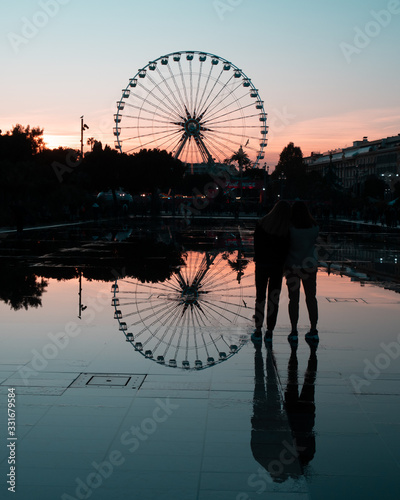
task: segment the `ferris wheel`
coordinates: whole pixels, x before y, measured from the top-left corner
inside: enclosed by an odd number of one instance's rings
[[[251,265],[247,268],[248,261],[241,258],[240,251],[230,255],[223,253],[197,252],[191,251],[185,255],[185,265],[174,272],[169,280],[157,283],[144,283],[137,279],[127,278],[117,280],[112,286],[112,304],[114,308],[114,317],[118,322],[119,329],[125,336],[126,341],[140,354],[162,365],[189,370],[200,370],[222,362],[235,355],[247,341],[251,329],[254,300],[254,272]]]
[[[264,104],[256,88],[244,72],[232,63],[216,55],[197,51],[181,51],[162,56],[155,59],[139,70],[129,81],[117,103],[117,111],[114,117],[115,147],[122,152],[133,154],[143,148],[150,149],[156,148],[166,150],[186,164],[206,164],[212,166],[218,163],[222,163],[244,146],[253,166],[257,165],[264,157],[268,134],[267,115],[264,110]]]

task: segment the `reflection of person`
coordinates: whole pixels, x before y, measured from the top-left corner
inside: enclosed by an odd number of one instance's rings
[[[267,488],[261,482],[262,478],[268,482],[284,482],[290,477],[296,478],[300,476],[301,470],[297,454],[297,449],[294,444],[290,427],[282,405],[281,394],[278,385],[275,363],[271,347],[267,347],[266,370],[265,378],[261,347],[257,346],[255,352],[255,387],[254,391],[251,439],[251,448],[254,458],[270,475],[259,473],[259,480],[251,482],[260,486],[259,494]]]
[[[291,209],[289,203],[280,200],[268,214],[258,221],[256,227],[254,235],[254,250],[255,272],[256,295],[255,310],[255,330],[252,336],[252,340],[261,341],[265,310],[266,296],[268,287],[267,320],[267,329],[264,340],[271,341],[277,318],[282,281],[284,263],[289,249],[289,230]]]
[[[317,343],[312,344],[310,340],[310,355],[307,368],[305,373],[303,387],[299,396],[298,377],[298,365],[296,349],[293,349],[288,364],[288,376],[287,387],[285,393],[285,407],[289,421],[298,455],[299,460],[302,467],[308,464],[313,458],[316,450],[314,429],[315,419],[315,404],[314,400],[315,390],[315,383],[317,368],[317,362],[316,351]]]
[[[299,315],[300,283],[302,283],[304,289],[306,302],[310,323],[310,330],[306,335],[306,339],[318,339],[317,323],[318,321],[318,308],[316,296],[316,280],[318,263],[315,254],[315,245],[318,235],[319,229],[316,222],[310,213],[305,203],[301,201],[296,201],[292,207],[292,215],[290,231],[290,244],[289,253],[286,262],[287,271],[286,276],[289,298],[289,314],[291,325],[291,332],[288,338],[289,342],[297,342],[298,338],[297,326]]]

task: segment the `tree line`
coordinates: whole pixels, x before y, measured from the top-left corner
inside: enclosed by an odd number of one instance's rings
[[[120,187],[133,196],[148,193],[154,200],[160,192],[187,195],[198,193],[214,179],[208,174],[190,174],[183,163],[166,151],[155,149],[143,149],[133,154],[123,154],[92,138],[88,140],[91,150],[81,157],[80,152],[69,148],[47,149],[43,137],[43,128],[18,125],[3,134],[0,130],[0,226],[14,226],[17,220],[23,218],[25,224],[32,224],[66,220],[84,215],[85,210],[93,205],[99,192],[111,191],[116,203],[116,192]],[[244,180],[256,181],[264,187],[263,203],[265,208],[280,198],[292,199],[301,198],[317,203],[329,203],[342,206],[354,204],[351,194],[343,192],[334,173],[324,177],[315,172],[306,173],[301,149],[290,142],[281,152],[279,162],[271,175],[261,168],[251,168],[251,161],[242,147],[224,162],[229,165],[240,186]],[[372,180],[365,183],[364,195],[382,196],[382,187]],[[222,189],[212,202],[224,207],[229,200]]]

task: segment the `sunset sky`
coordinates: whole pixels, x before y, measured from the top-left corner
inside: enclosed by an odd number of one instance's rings
[[[17,123],[43,127],[48,147],[69,146],[79,148],[81,114],[90,128],[85,136],[113,145],[113,115],[116,111],[116,103],[129,79],[149,61],[171,52],[193,50],[212,53],[230,61],[250,77],[264,102],[270,125],[269,140],[265,158],[269,166],[275,165],[283,147],[292,142],[301,147],[304,155],[350,145],[365,136],[372,140],[400,133],[399,63],[400,31],[400,0],[394,0],[128,0],[19,0],[0,3],[0,22],[2,75],[0,80],[1,98],[0,128],[4,133]]]

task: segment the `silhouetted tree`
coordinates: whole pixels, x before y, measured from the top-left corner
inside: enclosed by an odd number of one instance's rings
[[[275,177],[279,177],[280,175],[284,175],[288,181],[296,180],[300,177],[305,174],[305,167],[303,163],[303,154],[300,147],[294,146],[294,142],[290,142],[281,152],[279,161],[272,176]]]
[[[23,269],[15,267],[11,267],[7,266],[0,274],[0,300],[2,300],[14,310],[18,310],[23,308],[27,310],[30,306],[36,308],[42,305],[41,298],[42,294],[46,291],[47,283],[44,279],[37,280],[37,276],[27,269]]]
[[[25,127],[19,124],[16,124],[11,130],[0,136],[0,160],[8,159],[16,161],[19,160],[26,160],[43,150],[45,146],[43,138],[43,130],[38,127],[30,128],[29,124]]]
[[[303,155],[300,147],[294,146],[294,142],[290,142],[281,152],[279,161],[274,171],[271,175],[271,180],[275,181],[277,193],[279,191],[281,196],[292,198],[302,195],[306,185],[306,175],[305,166],[303,162]]]

